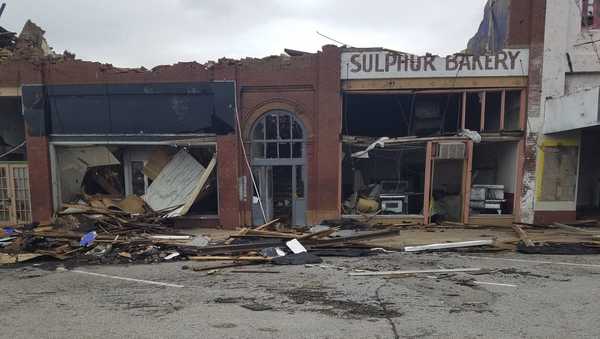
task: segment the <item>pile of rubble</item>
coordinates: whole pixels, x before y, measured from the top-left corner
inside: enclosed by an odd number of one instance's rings
[[[204,236],[196,236],[175,230],[169,224],[171,219],[165,218],[173,209],[156,212],[150,211],[141,199],[130,198],[117,202],[107,199],[91,199],[85,203],[67,206],[53,225],[46,226],[35,224],[3,228],[4,237],[0,239],[0,264],[16,263],[43,256],[80,263],[127,263],[136,262],[147,263],[171,260],[228,260],[255,263],[304,264],[321,262],[320,256],[365,256],[383,251],[357,241],[397,235],[398,228],[358,230],[342,230],[338,227],[316,226],[309,229],[286,228],[276,220],[254,229],[245,228],[224,240],[214,241]],[[125,210],[142,209],[143,213],[130,213]]]

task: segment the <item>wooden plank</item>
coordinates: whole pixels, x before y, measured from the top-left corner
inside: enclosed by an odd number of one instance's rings
[[[461,129],[465,130],[466,120],[466,114],[467,96],[467,92],[463,92],[462,97],[461,117]]]
[[[198,261],[241,261],[264,262],[268,262],[272,260],[272,258],[256,256],[189,256],[188,258],[189,260]]]
[[[504,130],[505,120],[505,108],[506,90],[503,90],[501,93],[501,98],[500,117],[500,129],[501,131]]]
[[[583,234],[592,235],[600,235],[600,233],[596,231],[591,231],[567,225],[560,223],[557,222],[553,223],[553,226],[557,226],[556,227],[564,230]]]
[[[480,131],[485,131],[485,123],[486,103],[486,92],[484,91],[482,92],[481,93],[481,109],[480,111],[481,115],[480,120],[481,118],[480,125]]]
[[[255,230],[262,230],[266,229],[272,225],[276,223],[281,219],[278,218],[273,220],[272,220],[262,225],[255,228]]]
[[[428,142],[426,148],[425,170],[424,177],[425,175],[424,188],[423,216],[423,223],[427,225],[430,221],[430,205],[431,189],[432,167],[432,150],[433,146],[432,142]]]
[[[265,273],[272,274],[281,273],[280,271],[268,270],[260,270],[242,269],[238,269],[236,270],[232,270],[228,272],[233,273],[259,273],[257,274]]]
[[[330,235],[340,229],[338,228],[329,228],[331,229],[327,229],[320,231],[308,234],[302,236],[297,238],[299,240],[322,238]]]
[[[399,234],[399,230],[394,228],[386,229],[386,230],[363,233],[351,236],[321,240],[315,240],[309,239],[305,240],[305,244],[312,246],[310,247],[321,246],[325,246],[335,244],[341,244],[350,242],[358,240],[363,240],[383,237],[390,236],[394,236]]]
[[[512,227],[513,229],[517,234],[523,243],[527,246],[534,246],[534,244],[532,240],[530,240],[527,234],[520,226],[513,224]]]
[[[419,246],[406,246],[404,249],[405,252],[416,252],[430,250],[441,249],[458,248],[467,247],[489,245],[493,245],[494,241],[490,239],[480,240],[457,242],[449,243],[443,243],[431,244]]]
[[[444,273],[469,272],[473,272],[480,271],[482,268],[459,268],[457,269],[440,269],[418,270],[412,270],[390,271],[368,272],[352,272],[348,274],[351,276],[385,276],[402,275],[421,274]]]
[[[463,223],[468,224],[470,221],[470,200],[472,173],[473,149],[473,141],[469,141],[467,144],[467,155],[466,164],[463,178],[464,182],[463,181],[464,188],[462,219]]]
[[[479,88],[523,88],[527,86],[527,76],[511,76],[507,77],[480,77],[436,78],[419,78],[397,79],[366,79],[342,80],[342,89],[346,91],[361,90],[411,89],[434,89]]]

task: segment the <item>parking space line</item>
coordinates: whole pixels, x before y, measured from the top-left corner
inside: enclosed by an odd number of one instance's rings
[[[181,288],[185,287],[182,285],[174,284],[147,280],[131,278],[104,274],[84,271],[80,270],[70,270],[63,268],[58,268],[57,270],[68,272],[83,274],[108,278],[135,282],[155,285],[170,287]]]

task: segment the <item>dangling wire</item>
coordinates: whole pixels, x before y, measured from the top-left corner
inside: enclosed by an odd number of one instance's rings
[[[248,159],[243,139],[242,135],[242,131],[240,121],[239,113],[237,107],[237,103],[235,106],[235,114],[238,131],[238,135],[240,140],[242,150],[244,159],[248,169],[250,173],[250,177],[255,191],[257,195],[260,209],[263,217],[264,223],[268,222],[266,214],[262,203],[262,199],[257,185],[254,176],[250,163]]]

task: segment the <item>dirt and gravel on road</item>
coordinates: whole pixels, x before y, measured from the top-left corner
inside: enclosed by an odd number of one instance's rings
[[[599,337],[600,331],[596,325],[600,308],[594,297],[599,294],[600,256],[546,256],[509,253],[489,254],[425,253],[391,253],[375,256],[352,258],[326,258],[322,264],[293,266],[254,265],[249,267],[199,271],[193,268],[206,268],[217,263],[178,262],[149,265],[107,265],[64,267],[58,262],[44,262],[0,269],[0,321],[3,325],[0,338],[58,337],[63,338],[129,337],[192,338],[398,338],[437,337],[495,338],[514,337]],[[481,271],[444,274],[422,274],[398,277],[350,276],[350,272],[367,271],[440,269],[441,268],[482,268]]]

